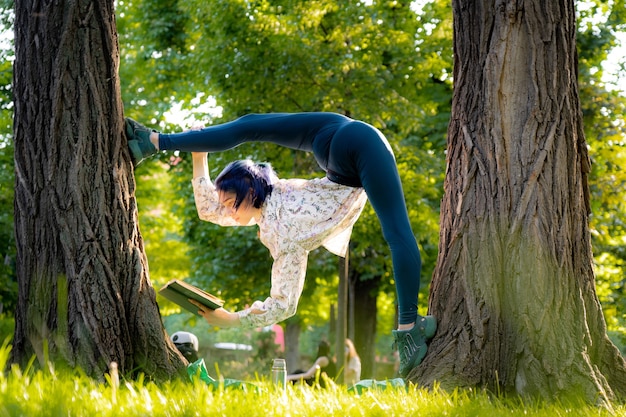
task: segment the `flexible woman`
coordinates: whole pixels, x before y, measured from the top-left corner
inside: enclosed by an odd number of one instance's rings
[[[382,133],[371,125],[334,113],[275,113],[271,114],[251,114],[226,123],[175,134],[163,134],[149,129],[130,119],[126,119],[126,132],[133,162],[136,166],[145,158],[164,150],[192,151],[194,167],[194,191],[200,216],[210,220],[205,205],[209,194],[220,195],[221,203],[230,204],[224,197],[223,189],[213,187],[209,179],[206,153],[224,151],[247,142],[270,142],[293,149],[312,152],[319,165],[326,173],[326,178],[309,183],[315,190],[308,189],[306,185],[295,187],[291,198],[297,199],[300,192],[323,200],[335,200],[335,206],[358,208],[358,213],[351,212],[340,228],[344,238],[342,250],[347,250],[347,240],[362,208],[358,195],[364,190],[380,221],[384,238],[390,247],[398,302],[399,326],[393,333],[400,355],[400,373],[404,376],[421,362],[427,351],[427,342],[436,332],[436,319],[431,316],[419,317],[417,311],[417,305],[421,268],[421,258],[416,240],[412,232],[399,175],[391,147]],[[282,222],[265,227],[277,229],[275,233],[282,234],[281,228],[293,229],[292,220],[286,217],[269,220],[262,217],[266,206],[273,204],[275,185],[269,184],[269,191],[262,196],[245,194],[235,196],[232,202],[233,215],[241,217],[242,209],[249,206],[260,211],[244,214],[250,218],[240,218],[237,224],[253,224],[265,221]],[[277,265],[276,250],[267,237],[265,243],[274,257],[272,277],[272,295],[274,292],[275,274],[282,265]],[[323,222],[327,220],[328,210],[317,213],[313,204],[308,219]],[[308,245],[304,251],[299,244],[282,250],[290,250],[305,259],[314,245]],[[218,310],[206,313],[207,321],[217,323]],[[317,246],[325,244],[328,236],[315,240]],[[238,315],[229,325],[242,325]],[[337,223],[342,221],[334,213],[331,222]],[[295,314],[295,307],[291,306],[288,314]],[[262,239],[265,232],[261,229]]]

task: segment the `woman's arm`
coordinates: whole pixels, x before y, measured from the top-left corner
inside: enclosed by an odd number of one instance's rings
[[[262,327],[277,323],[295,315],[300,296],[302,291],[306,274],[308,252],[293,242],[286,250],[275,257],[271,273],[271,287],[270,296],[263,301],[256,301],[248,308],[238,312],[242,327],[249,328]]]
[[[305,278],[308,252],[296,245],[289,253],[278,257],[275,261],[272,268],[272,286],[269,297],[264,301],[256,301],[247,309],[235,312],[230,312],[222,308],[216,310],[202,309],[202,305],[190,299],[189,301],[199,308],[198,313],[211,325],[222,327],[233,327],[256,328],[274,324],[294,315],[296,311],[299,298],[301,294]]]
[[[295,244],[286,254],[277,257],[272,267],[272,286],[269,297],[262,301],[255,301],[249,308],[236,312],[230,312],[222,308],[215,310],[203,309],[199,303],[188,300],[199,307],[199,314],[211,325],[222,327],[231,327],[240,326],[246,328],[256,328],[274,324],[292,316],[296,313],[298,303],[303,287],[306,273],[308,252]]]
[[[209,178],[208,163],[208,154],[205,152],[192,152],[193,172],[193,178],[205,177]]]
[[[190,302],[198,307],[198,313],[211,325],[219,327],[235,327],[240,326],[239,316],[235,313],[230,312],[222,308],[212,310],[202,306],[203,305],[193,299],[189,299]]]
[[[306,372],[295,374],[288,375],[287,378],[288,381],[294,381],[313,378],[315,376],[319,369],[326,367],[329,363],[329,359],[325,356],[323,356],[318,358],[312,366]]]
[[[219,202],[218,194],[214,185],[211,181],[209,176],[208,161],[208,154],[204,152],[192,152],[193,176],[192,182],[195,202],[199,218],[206,221],[223,226],[241,226],[227,213],[223,212],[223,207]]]

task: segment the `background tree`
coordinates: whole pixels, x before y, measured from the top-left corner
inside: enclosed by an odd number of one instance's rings
[[[590,401],[624,396],[626,388],[624,360],[606,335],[606,326],[595,290],[588,218],[590,207],[587,180],[590,170],[578,94],[575,10],[571,0],[549,2],[535,1],[497,5],[487,0],[468,3],[454,0],[453,4],[455,39],[455,83],[451,118],[448,134],[448,166],[441,210],[440,254],[431,287],[430,312],[439,318],[440,326],[424,363],[410,377],[423,383],[441,382],[442,386],[486,386],[499,391],[541,396],[580,395]]]
[[[21,1],[15,4],[15,53],[14,80],[15,111],[14,128],[15,152],[15,219],[19,294],[12,354],[14,362],[25,364],[35,353],[41,363],[48,360],[80,367],[88,374],[101,377],[112,361],[117,362],[122,373],[142,372],[157,379],[169,378],[183,368],[183,359],[166,337],[160,318],[154,291],[148,279],[147,263],[138,226],[133,174],[123,132],[122,105],[118,72],[119,59],[113,1],[46,2]]]
[[[11,84],[12,78],[12,64],[14,56],[14,51],[8,38],[0,49],[0,340],[4,340],[8,335],[13,333],[13,323],[11,319],[17,303],[17,281],[15,267],[15,242],[13,226],[14,222],[13,212],[14,190],[14,172],[12,135],[13,101]],[[12,3],[5,9],[0,2],[0,28],[6,28],[9,33],[13,23]],[[11,317],[4,321],[3,317]]]

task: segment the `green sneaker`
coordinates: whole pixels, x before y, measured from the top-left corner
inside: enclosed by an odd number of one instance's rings
[[[125,118],[125,131],[131,156],[132,162],[135,167],[141,163],[145,159],[157,153],[157,150],[150,140],[150,134],[156,130],[149,129],[130,118]]]
[[[427,351],[426,341],[433,337],[437,328],[437,323],[434,316],[426,316],[424,317],[419,317],[415,325],[412,329],[404,331],[398,330],[392,331],[395,340],[394,344],[398,350],[400,358],[399,374],[404,378],[411,370],[419,365],[425,356]]]

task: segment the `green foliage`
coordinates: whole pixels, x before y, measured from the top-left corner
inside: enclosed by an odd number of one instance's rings
[[[15,236],[13,224],[14,178],[13,145],[12,140],[12,128],[13,106],[11,85],[13,73],[12,69],[14,54],[10,40],[4,40],[5,44],[0,46],[0,314],[5,313],[12,315],[17,303],[17,284],[15,260],[16,256]],[[12,2],[2,1],[0,5],[0,27],[6,28],[12,26]]]
[[[266,374],[271,365],[274,358],[282,357],[279,351],[280,346],[275,343],[275,333],[272,331],[265,331],[261,332],[257,332],[257,336],[255,342],[255,352],[251,359],[252,363],[253,364],[257,365],[256,374],[261,375]]]
[[[184,199],[183,195],[175,192],[170,183],[170,177],[159,161],[141,167],[136,173],[137,189],[136,194],[140,219],[141,234],[144,240],[146,252],[148,257],[151,281],[159,286],[172,279],[183,279],[189,276],[190,262],[188,255],[189,248],[184,239],[183,223],[173,211],[174,208],[182,204]],[[163,301],[161,304],[167,307],[170,303]]]
[[[13,148],[12,143],[5,139],[3,144],[2,136],[0,133],[0,313],[5,312],[12,314],[17,303],[17,283],[15,259],[16,255],[15,238],[13,224],[13,207],[14,185],[13,154]]]
[[[94,381],[79,370],[65,371],[57,369],[51,364],[44,370],[6,368],[10,348],[5,345],[0,349],[0,414],[4,416],[86,416],[116,417],[122,415],[129,417],[140,416],[247,416],[289,415],[299,417],[335,415],[348,416],[393,416],[422,415],[435,416],[452,415],[460,417],[502,415],[515,417],[590,416],[606,417],[626,414],[626,407],[618,404],[613,405],[613,410],[583,403],[575,398],[559,400],[549,403],[518,399],[508,399],[482,391],[458,390],[447,392],[437,389],[429,390],[412,385],[405,388],[366,391],[361,395],[348,392],[345,386],[334,385],[322,390],[304,386],[288,386],[284,396],[268,381],[269,375],[260,375],[260,379],[251,381],[257,390],[225,389],[214,390],[199,380],[193,383],[181,379],[159,385],[141,378],[129,380],[115,374],[107,374],[104,381]]]
[[[180,9],[178,2],[166,2],[155,0],[140,0],[138,1],[122,1],[117,5],[118,15],[117,24],[120,49],[120,76],[122,87],[122,98],[126,108],[126,115],[138,119],[145,123],[153,123],[163,120],[163,116],[172,106],[174,102],[185,99],[186,84],[181,82],[181,75],[194,71],[192,67],[187,66],[185,43],[187,37],[185,27],[189,19]]]
[[[8,341],[12,340],[14,333],[15,326],[15,322],[12,311],[11,314],[0,314],[0,341]]]
[[[615,34],[626,29],[626,15],[623,1],[616,1],[611,8],[608,3],[601,1],[589,1],[579,11],[579,27],[577,39],[579,54],[580,92],[585,131],[592,167],[589,179],[592,215],[590,219],[598,295],[603,307],[612,338],[618,346],[624,346],[626,330],[626,302],[624,296],[624,278],[626,274],[626,207],[624,196],[626,189],[626,137],[626,97],[622,92],[614,90],[603,80],[604,74],[603,65],[611,49],[616,46]]]

